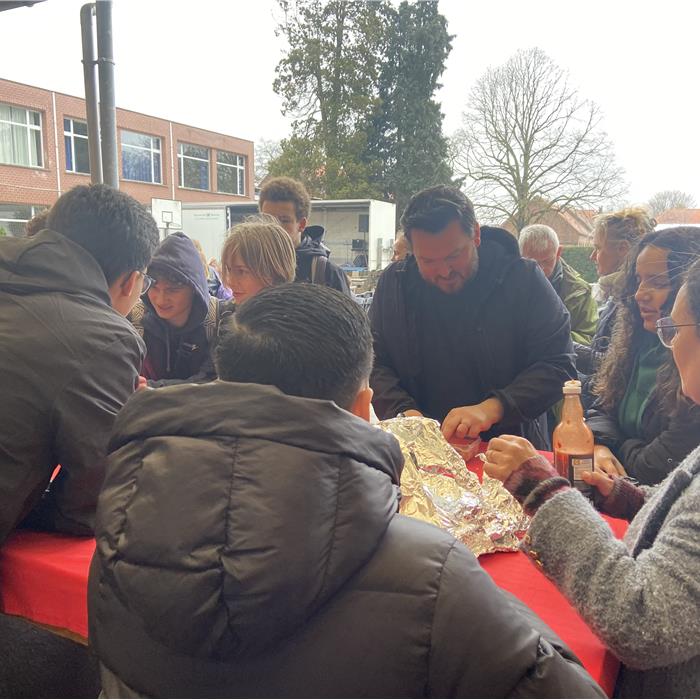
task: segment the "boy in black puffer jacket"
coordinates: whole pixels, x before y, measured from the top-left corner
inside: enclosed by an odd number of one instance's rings
[[[206,382],[216,378],[213,357],[222,318],[233,312],[234,302],[225,302],[210,296],[205,269],[195,245],[184,233],[177,232],[168,236],[157,249],[147,272],[152,281],[147,292],[133,310],[129,318],[146,343],[147,351],[142,373],[152,388],[184,382]]]
[[[402,456],[396,438],[369,425],[372,343],[368,319],[357,303],[330,288],[290,284],[264,290],[241,305],[217,352],[220,381],[137,393],[121,413],[111,443],[110,467],[100,500],[96,550],[89,583],[90,642],[102,662],[103,693],[112,697],[603,697],[599,688],[535,615],[497,588],[472,554],[445,531],[397,513]]]

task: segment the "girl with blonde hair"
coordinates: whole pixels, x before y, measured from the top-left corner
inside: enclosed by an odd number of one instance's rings
[[[271,215],[254,216],[232,227],[224,244],[221,257],[223,281],[233,292],[235,302],[239,305],[265,288],[295,281],[296,259],[294,247],[287,233]]]

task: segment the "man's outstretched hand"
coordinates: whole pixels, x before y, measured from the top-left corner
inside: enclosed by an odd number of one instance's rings
[[[447,441],[453,437],[462,438],[477,438],[480,433],[488,430],[503,418],[503,406],[497,398],[489,398],[477,405],[454,408],[447,415],[442,425],[442,432]]]

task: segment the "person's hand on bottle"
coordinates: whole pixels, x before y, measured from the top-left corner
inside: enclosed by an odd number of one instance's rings
[[[582,480],[587,484],[596,488],[602,498],[607,498],[613,490],[614,480],[606,473],[602,471],[584,471],[582,474]]]
[[[623,466],[608,447],[601,445],[594,445],[594,470],[602,472],[610,476],[626,476],[626,472]]]

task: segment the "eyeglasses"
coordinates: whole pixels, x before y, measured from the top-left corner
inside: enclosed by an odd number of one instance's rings
[[[674,324],[672,317],[663,317],[656,322],[657,334],[661,343],[667,348],[671,348],[674,340],[678,332],[677,329],[683,327],[696,327],[700,326],[700,323]]]
[[[146,294],[155,281],[153,278],[142,272],[142,288],[141,295]]]

